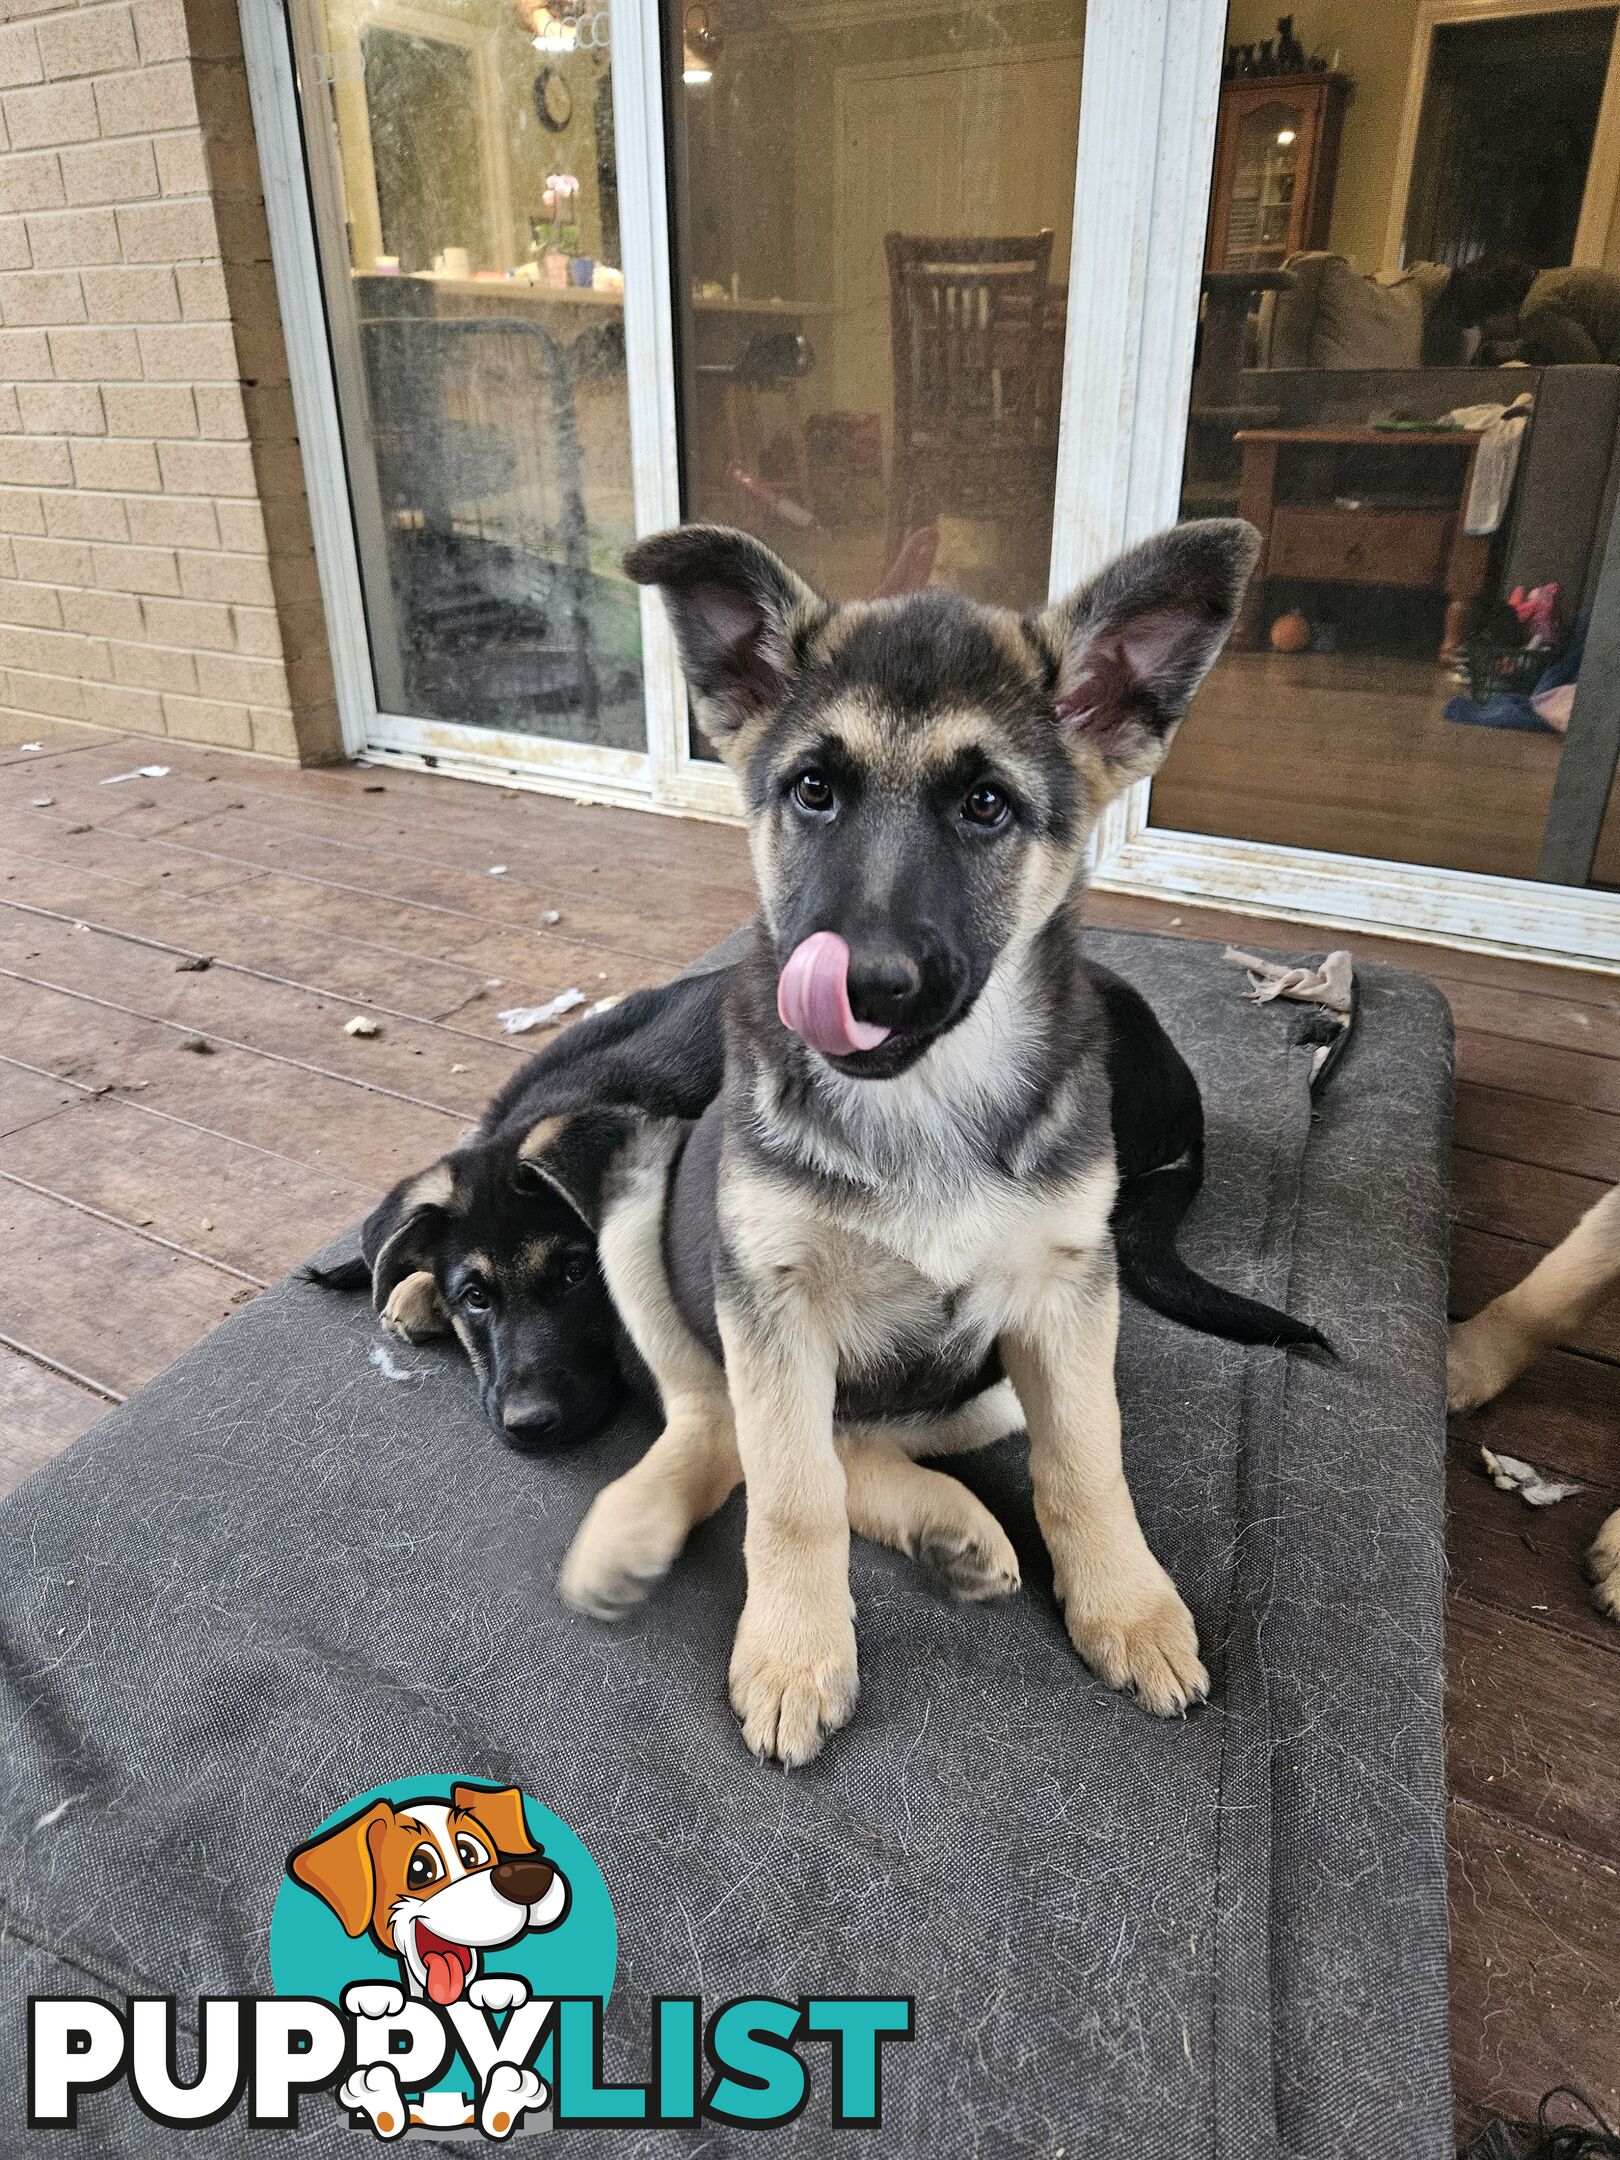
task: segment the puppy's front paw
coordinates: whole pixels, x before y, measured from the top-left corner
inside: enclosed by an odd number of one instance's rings
[[[986,1526],[980,1534],[937,1525],[919,1536],[914,1545],[914,1557],[955,1597],[976,1602],[1012,1594],[1020,1588],[1021,1576],[1018,1558],[1004,1530],[986,1512]]]
[[[397,2017],[404,2009],[405,1999],[403,1991],[393,1983],[357,1982],[344,1989],[342,2000],[345,2010],[352,2016],[373,2019]]]
[[[1072,1593],[1064,1599],[1065,1617],[1071,1640],[1091,1670],[1113,1688],[1133,1690],[1145,1708],[1159,1716],[1177,1716],[1207,1697],[1210,1679],[1199,1655],[1196,1626],[1189,1611],[1167,1574],[1154,1563],[1154,1575],[1134,1597],[1094,1603]]]
[[[543,2106],[548,2098],[547,2088],[534,2070],[497,2062],[491,2069],[479,2110],[479,2127],[487,2138],[504,2139],[512,2134],[524,2112]]]
[[[1495,1303],[1450,1330],[1447,1360],[1447,1408],[1458,1413],[1473,1410],[1493,1399],[1519,1374],[1534,1354],[1535,1346]]]
[[[618,1620],[642,1601],[673,1564],[683,1542],[685,1526],[674,1510],[632,1484],[633,1471],[604,1489],[593,1502],[563,1562],[559,1577],[559,1591],[568,1604],[595,1619]]]
[[[529,2000],[529,1990],[526,1982],[518,1975],[492,1974],[483,1976],[471,1983],[467,1990],[468,1999],[474,2007],[490,2012],[506,2012],[517,2008]]]
[[[407,2113],[397,2074],[388,2063],[378,2063],[355,2070],[339,2088],[338,2099],[343,2106],[367,2116],[377,2136],[389,2141],[402,2137],[408,2125]]]
[[[859,1686],[855,1633],[851,1618],[817,1628],[783,1626],[777,1617],[764,1614],[751,1596],[740,1619],[730,1667],[730,1700],[741,1723],[745,1745],[756,1755],[773,1757],[791,1768],[812,1760],[827,1736],[845,1723],[854,1708]]]
[[[1591,1603],[1610,1619],[1620,1621],[1620,1509],[1607,1516],[1587,1553],[1586,1566],[1592,1583]]]

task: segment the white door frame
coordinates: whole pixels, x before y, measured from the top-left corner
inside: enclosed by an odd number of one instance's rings
[[[1596,0],[1419,0],[1397,147],[1383,257],[1384,269],[1395,272],[1403,267],[1405,223],[1435,31],[1440,26],[1590,9]],[[1620,172],[1620,24],[1617,20],[1595,131],[1571,260],[1575,265],[1602,265]]]
[[[1050,589],[1055,597],[1095,571],[1122,547],[1177,519],[1225,27],[1225,0],[1091,0],[1087,13]],[[537,767],[536,739],[377,712],[304,162],[283,0],[242,0],[241,10],[276,268],[346,745],[354,753],[687,814],[734,817],[737,797],[724,770],[689,756],[685,697],[663,611],[642,595],[649,748],[645,755],[548,741]],[[1163,830],[1149,824],[1146,782],[1112,805],[1095,836],[1094,882],[1107,889],[1196,898],[1249,911],[1620,970],[1620,898],[1582,889]],[[662,95],[657,0],[624,0],[614,10],[614,70],[637,531],[652,531],[680,517]]]

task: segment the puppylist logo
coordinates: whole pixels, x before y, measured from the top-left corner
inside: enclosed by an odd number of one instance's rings
[[[176,1998],[32,1998],[29,2007],[29,2120],[31,2128],[78,2128],[81,2099],[123,2084],[148,2117],[175,2128],[218,2122],[235,2113],[255,2128],[296,2127],[301,2105],[341,2108],[353,2129],[385,2141],[471,2130],[496,2143],[553,2126],[778,2126],[806,2110],[814,2084],[826,2080],[828,2118],[837,2126],[879,2127],[884,2043],[912,2037],[912,2006],[907,1998],[744,1998],[708,2010],[695,1996],[655,1998],[649,2014],[650,2060],[645,2082],[609,2085],[603,2079],[603,2014],[617,1971],[617,1922],[605,1881],[586,1847],[562,1819],[518,1789],[450,1778],[404,1780],[367,1792],[328,1818],[290,1855],[272,1916],[269,1948],[274,1997],[205,1997],[197,2004],[195,2065],[180,2073]]]

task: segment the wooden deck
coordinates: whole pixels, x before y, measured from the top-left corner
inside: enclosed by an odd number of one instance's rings
[[[300,773],[235,756],[94,733],[0,750],[0,1230],[0,1484],[39,1463],[460,1132],[535,1039],[503,1040],[495,1014],[577,984],[592,999],[666,977],[750,912],[752,886],[738,832],[418,776],[349,769]],[[1453,1433],[1450,1751],[1454,2044],[1460,2123],[1530,2109],[1542,2091],[1567,2078],[1620,2117],[1620,1634],[1586,1605],[1578,1562],[1585,1541],[1620,1496],[1620,1310],[1612,1306],[1493,1409]],[[1620,1172],[1620,985],[1612,979],[1357,937],[1357,953],[1423,969],[1450,997],[1459,1032],[1454,1297],[1466,1313],[1518,1276]],[[1477,1470],[1480,1439],[1586,1482],[1586,1493],[1541,1514],[1494,1490]],[[1266,937],[1254,919],[1099,895],[1094,918],[1198,936]],[[1272,942],[1318,946],[1322,931],[1276,929]],[[172,768],[161,780],[113,779],[155,759]],[[344,1033],[356,1013],[379,1023],[371,1039]]]

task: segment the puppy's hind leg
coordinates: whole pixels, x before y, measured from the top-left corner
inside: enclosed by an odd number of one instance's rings
[[[596,1496],[564,1560],[558,1585],[566,1602],[596,1618],[616,1619],[640,1601],[675,1561],[692,1529],[721,1505],[741,1478],[724,1372],[683,1323],[672,1296],[663,1259],[662,1226],[669,1171],[679,1128],[655,1125],[630,1143],[616,1170],[617,1187],[604,1213],[599,1240],[600,1260],[621,1319],[659,1388],[665,1416],[664,1430],[642,1459]]]
[[[1022,1411],[1010,1386],[1002,1382],[941,1419],[840,1429],[836,1443],[845,1468],[850,1525],[858,1534],[918,1559],[956,1597],[977,1601],[1012,1593],[1021,1584],[1018,1558],[1005,1531],[990,1510],[957,1478],[916,1462],[915,1455],[968,1453],[1022,1428]]]
[[[1502,1391],[1542,1351],[1573,1330],[1608,1291],[1620,1283],[1620,1187],[1595,1203],[1567,1237],[1518,1284],[1452,1330],[1447,1365],[1448,1406],[1459,1411],[1477,1408]]]

